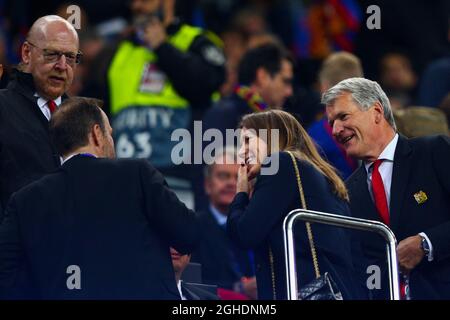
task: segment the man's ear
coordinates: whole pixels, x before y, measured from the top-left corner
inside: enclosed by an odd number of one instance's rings
[[[256,70],[256,74],[255,81],[257,85],[263,86],[267,83],[270,78],[270,75],[267,70],[262,67],[260,67]]]
[[[380,123],[384,118],[384,111],[383,107],[380,102],[376,101],[373,107],[373,110],[375,114],[375,121],[376,123]]]
[[[31,49],[30,45],[26,42],[22,45],[21,52],[22,62],[27,65],[30,62],[31,58]]]
[[[96,124],[95,124],[92,129],[91,134],[95,147],[101,147],[102,144],[103,146],[104,135],[100,125]]]

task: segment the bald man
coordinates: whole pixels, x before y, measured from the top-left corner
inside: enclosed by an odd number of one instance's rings
[[[52,171],[60,165],[60,160],[50,142],[48,132],[48,123],[52,114],[66,97],[65,93],[72,83],[74,72],[80,59],[79,42],[77,33],[73,26],[61,17],[52,15],[39,18],[32,26],[26,39],[22,46],[21,56],[22,60],[18,69],[14,71],[13,78],[6,89],[0,90],[0,207],[5,208],[8,200],[12,193],[29,183]],[[0,211],[0,222],[2,216]]]

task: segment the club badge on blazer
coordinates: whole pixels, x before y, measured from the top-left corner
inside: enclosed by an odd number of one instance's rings
[[[422,204],[428,200],[427,194],[425,192],[421,190],[422,191],[417,192],[414,194],[414,198],[418,204]]]

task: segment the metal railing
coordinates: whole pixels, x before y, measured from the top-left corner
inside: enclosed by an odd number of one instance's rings
[[[388,266],[390,296],[391,300],[400,300],[399,278],[397,257],[396,252],[396,239],[394,233],[386,225],[381,222],[326,213],[301,209],[294,209],[285,218],[283,223],[284,243],[286,267],[287,291],[288,300],[297,300],[297,291],[298,293],[295,251],[295,245],[293,231],[293,226],[296,220],[332,225],[340,227],[368,231],[380,234],[386,242],[386,247]]]

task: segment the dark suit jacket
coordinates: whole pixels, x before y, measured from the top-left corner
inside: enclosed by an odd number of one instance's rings
[[[167,187],[161,174],[145,160],[109,160],[78,155],[68,161],[57,171],[29,185],[13,195],[6,211],[4,221],[0,228],[0,291],[8,298],[12,288],[19,287],[26,298],[61,299],[179,299],[169,249],[170,245],[183,254],[191,251],[198,240],[199,231],[195,214],[184,206]],[[66,283],[68,279],[67,268],[72,265],[80,266],[81,272],[81,290],[68,290]]]
[[[236,129],[240,122],[243,116],[247,114],[252,112],[252,110],[246,101],[237,95],[233,93],[233,94],[220,100],[212,107],[206,112],[203,121],[203,128],[206,132],[206,130],[212,128],[220,130],[224,137],[226,136],[226,129]]]
[[[418,299],[427,299],[450,298],[450,138],[442,136],[438,136],[410,139],[400,136],[395,152],[392,178],[390,202],[390,227],[395,234],[398,242],[408,237],[416,235],[421,232],[425,232],[433,245],[434,261],[429,263],[426,258],[412,271],[410,278],[411,297]],[[352,216],[374,220],[380,220],[368,189],[366,169],[362,165],[347,181],[350,194]],[[385,254],[385,246],[381,237],[368,233],[358,232],[365,253],[368,259],[367,264],[378,264],[382,269],[386,269]],[[374,290],[374,297],[379,298],[388,298],[388,287],[387,278],[383,280],[381,290]],[[413,196],[420,191],[424,191],[429,199],[420,205]]]
[[[48,130],[48,121],[42,113],[37,104],[37,99],[34,95],[35,91],[32,75],[16,71],[15,79],[11,81],[6,89],[0,90],[0,201],[4,209],[11,194],[30,182],[34,181],[57,168],[60,164],[59,156],[50,142]]]
[[[200,263],[202,268],[202,281],[206,284],[213,284],[219,287],[233,290],[233,283],[240,281],[240,278],[244,276],[249,277],[254,276],[253,267],[249,258],[249,252],[233,245],[227,234],[225,229],[219,226],[216,220],[209,209],[208,209],[199,214],[199,218],[203,241],[193,253],[191,261]],[[239,264],[239,268],[233,265],[233,261]]]
[[[182,281],[181,284],[181,289],[183,293],[187,300],[220,300],[218,296],[195,285],[194,284],[186,283]]]
[[[275,288],[277,299],[287,299],[286,286],[285,261],[282,226],[283,220],[291,210],[300,208],[299,193],[294,169],[290,156],[283,152],[279,154],[279,171],[274,175],[258,175],[253,196],[249,199],[247,193],[242,192],[237,194],[231,206],[228,221],[228,232],[232,239],[245,248],[255,249],[256,273],[259,299],[273,299],[271,268],[269,258],[269,247],[272,251],[274,260]],[[345,299],[359,298],[356,294],[356,281],[353,269],[350,240],[345,230],[325,225],[314,224],[312,227],[321,273],[330,272],[341,291]],[[347,203],[337,198],[333,193],[327,179],[310,164],[304,161],[297,161],[303,185],[308,209],[344,215],[350,214]],[[304,222],[297,222],[294,232],[296,244],[296,256],[299,287],[303,286],[314,279],[313,263]]]

